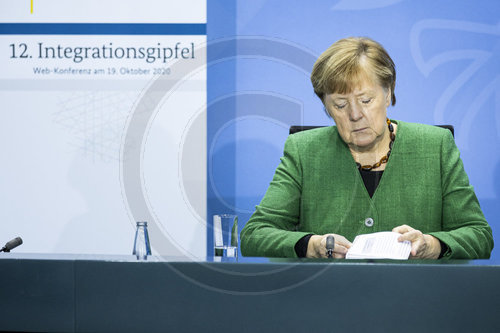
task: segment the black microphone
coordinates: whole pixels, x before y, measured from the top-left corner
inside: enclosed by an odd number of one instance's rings
[[[19,237],[17,237],[6,243],[4,247],[0,250],[0,252],[10,252],[10,251],[23,243],[22,239]]]
[[[333,256],[334,245],[335,243],[334,238],[332,235],[328,235],[330,236],[327,236],[326,243],[327,254],[328,258],[332,258]]]

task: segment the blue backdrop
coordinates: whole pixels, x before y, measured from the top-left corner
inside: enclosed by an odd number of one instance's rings
[[[388,50],[397,67],[396,106],[389,109],[389,117],[411,122],[454,125],[457,144],[461,152],[465,167],[487,219],[492,227],[495,241],[500,237],[500,177],[499,146],[500,140],[499,79],[500,27],[498,23],[500,1],[434,0],[409,1],[402,0],[280,1],[209,1],[208,6],[208,126],[207,169],[208,218],[216,213],[231,212],[239,215],[241,229],[263,196],[278,164],[290,124],[329,125],[333,123],[324,113],[320,101],[315,97],[308,77],[316,57],[336,40],[349,36],[368,36],[380,42]],[[207,235],[209,255],[212,250],[212,239]],[[496,248],[491,257],[499,257],[500,251]]]

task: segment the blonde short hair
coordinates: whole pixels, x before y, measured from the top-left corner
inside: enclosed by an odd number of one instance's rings
[[[386,89],[391,89],[391,104],[395,106],[396,100],[394,91],[395,87],[396,77],[395,64],[383,46],[370,38],[362,37],[351,37],[337,41],[321,54],[315,63],[311,75],[311,81],[316,95],[324,102],[324,94],[338,93],[342,94],[349,93],[355,88],[361,78],[367,74],[375,78],[382,87]]]

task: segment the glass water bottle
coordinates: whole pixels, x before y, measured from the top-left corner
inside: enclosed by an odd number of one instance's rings
[[[137,258],[137,260],[147,260],[147,256],[151,254],[151,250],[147,227],[147,222],[137,222],[137,227],[135,235],[134,245],[133,249],[133,253]]]

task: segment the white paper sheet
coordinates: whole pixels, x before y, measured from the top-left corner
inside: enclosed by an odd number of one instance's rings
[[[393,232],[380,232],[371,234],[357,235],[351,247],[346,255],[346,259],[392,259],[405,260],[409,258],[411,247],[411,242],[407,241],[399,242],[398,239],[401,234]]]

